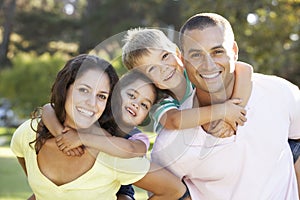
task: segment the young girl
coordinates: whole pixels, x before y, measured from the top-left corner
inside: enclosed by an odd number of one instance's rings
[[[154,193],[153,199],[162,199],[169,197],[172,199],[178,199],[186,193],[186,188],[180,180],[165,170],[149,171],[158,166],[150,164],[146,158],[140,157],[124,159],[111,156],[94,148],[87,147],[81,156],[68,156],[63,153],[57,148],[55,139],[52,135],[40,120],[28,120],[17,129],[12,139],[11,146],[25,172],[28,177],[28,181],[34,193],[33,199],[81,199],[85,198],[90,199],[116,199],[116,194],[121,184],[129,184],[135,182],[137,186],[141,187]],[[55,113],[60,123],[75,130],[81,134],[95,133],[101,136],[111,137],[108,133],[104,132],[100,125],[105,125],[110,118],[111,112],[106,108],[110,108],[110,99],[113,87],[118,79],[116,73],[111,65],[107,62],[94,56],[86,55],[80,55],[68,61],[64,68],[60,71],[52,88],[51,103],[54,107]],[[170,184],[167,180],[171,180]]]

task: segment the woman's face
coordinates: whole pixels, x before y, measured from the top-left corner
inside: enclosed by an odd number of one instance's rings
[[[101,116],[106,106],[107,101],[110,91],[110,83],[108,75],[100,69],[89,69],[80,76],[76,78],[75,82],[72,84],[68,90],[65,104],[66,114],[65,126],[69,126],[76,129],[83,129],[88,128],[94,124]]]
[[[121,113],[122,119],[126,126],[127,125],[132,126],[136,126],[142,123],[148,114],[155,100],[156,95],[154,89],[152,85],[142,80],[138,79],[133,83],[126,86],[121,89],[121,98],[122,102],[121,109]]]

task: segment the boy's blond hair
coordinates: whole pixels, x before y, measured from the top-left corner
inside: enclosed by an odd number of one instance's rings
[[[140,28],[136,28],[134,29],[128,30],[124,40],[125,43],[122,49],[122,59],[123,63],[128,70],[132,69],[138,66],[139,66],[139,61],[143,56],[147,55],[151,52],[148,50],[152,48],[155,49],[162,49],[166,50],[166,47],[168,47],[174,51],[174,53],[176,52],[177,48],[178,48],[176,44],[169,40],[165,34],[161,31],[157,29]]]

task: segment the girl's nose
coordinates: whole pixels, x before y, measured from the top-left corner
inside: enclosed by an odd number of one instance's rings
[[[134,102],[131,103],[132,106],[136,109],[138,109],[139,108],[138,103],[134,101]]]

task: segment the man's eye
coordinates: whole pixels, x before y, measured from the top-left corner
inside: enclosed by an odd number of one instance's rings
[[[192,58],[197,58],[201,57],[201,54],[199,53],[194,53],[189,56]]]
[[[216,50],[216,52],[215,50],[213,54],[215,55],[219,55],[224,53],[224,50]]]

